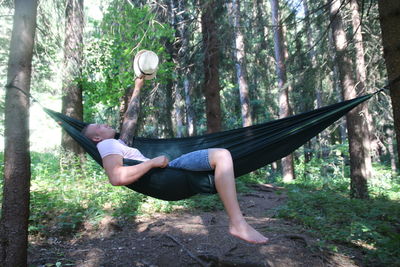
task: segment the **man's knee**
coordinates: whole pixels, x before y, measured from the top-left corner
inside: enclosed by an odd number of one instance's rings
[[[226,149],[222,148],[214,148],[209,150],[210,160],[210,162],[213,167],[220,161],[227,160],[231,160],[232,158],[230,151]]]

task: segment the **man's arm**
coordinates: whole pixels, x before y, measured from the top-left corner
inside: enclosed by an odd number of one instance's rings
[[[126,185],[130,184],[136,181],[150,170],[150,169],[159,167],[160,168],[165,168],[168,164],[168,159],[164,156],[160,156],[144,162],[137,165],[131,166],[123,166],[123,157],[120,155],[113,154],[107,156],[103,158],[103,166],[109,178],[110,183],[115,186],[119,186]]]
[[[140,91],[144,84],[144,77],[141,78],[136,78],[135,83],[135,87],[132,94],[127,110],[124,115],[124,118],[121,131],[120,139],[124,141],[128,146],[132,146],[131,142],[135,133],[137,123],[140,110]]]

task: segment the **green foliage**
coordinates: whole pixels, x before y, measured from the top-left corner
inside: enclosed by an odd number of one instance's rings
[[[67,235],[79,231],[85,222],[95,225],[106,216],[110,216],[120,219],[126,219],[141,214],[150,214],[156,212],[171,212],[178,209],[210,211],[223,208],[218,196],[214,195],[197,196],[186,200],[178,201],[163,201],[142,195],[124,187],[115,187],[109,184],[108,180],[102,168],[90,158],[82,166],[78,164],[66,166],[60,163],[61,154],[41,153],[32,152],[31,209],[29,227],[30,234],[46,235]],[[3,154],[0,152],[0,160],[3,161]],[[1,173],[4,165],[0,165]]]
[[[0,85],[3,87],[7,82],[7,72],[9,49],[11,36],[12,26],[13,3],[10,1],[2,1],[0,4],[0,14],[3,14],[0,17],[0,25],[2,25],[0,28]],[[4,124],[5,94],[5,89],[0,90],[0,136],[4,136]]]
[[[365,251],[368,257],[366,258],[367,264],[376,265],[399,265],[400,250],[398,245],[400,241],[399,227],[400,217],[400,208],[399,177],[392,177],[389,170],[381,166],[375,168],[375,174],[369,184],[371,200],[349,199],[349,179],[342,175],[336,176],[332,173],[326,177],[316,178],[309,178],[314,174],[318,173],[317,169],[327,162],[313,162],[308,164],[309,176],[301,176],[292,184],[287,185],[289,198],[287,204],[279,208],[278,216],[288,219],[292,219],[302,224],[312,233],[321,239],[321,246],[336,250],[339,249],[332,242],[360,248]]]
[[[34,54],[32,62],[33,67],[32,70],[32,91],[41,93],[46,92],[52,94],[56,91],[61,89],[61,81],[62,77],[59,72],[63,63],[63,53],[60,53],[60,49],[62,49],[64,44],[64,25],[59,22],[65,17],[64,11],[66,7],[64,1],[41,1],[38,6],[37,23],[38,27],[37,28],[35,38],[35,45]]]
[[[348,145],[347,144],[338,144],[330,146],[327,157],[323,158],[317,156],[318,151],[313,151],[314,155],[310,162],[305,162],[304,154],[300,155],[296,160],[296,177],[300,178],[304,186],[310,184],[313,186],[317,186],[321,188],[339,188],[343,191],[348,190],[349,184]]]
[[[163,83],[171,74],[171,64],[165,48],[165,42],[171,42],[174,35],[174,31],[169,25],[160,23],[156,19],[156,13],[152,12],[148,7],[136,8],[124,2],[117,1],[113,1],[108,8],[101,23],[96,25],[97,29],[92,35],[90,42],[85,48],[85,56],[87,61],[85,64],[85,71],[83,79],[85,114],[88,119],[92,119],[89,115],[105,111],[99,105],[100,102],[105,108],[114,108],[120,105],[122,96],[128,93],[129,89],[133,88],[134,84],[134,73],[132,65],[134,56],[137,52],[143,49],[151,50],[157,53],[160,58],[160,64],[157,77],[157,81]]]
[[[85,221],[94,223],[106,215],[118,216],[131,216],[137,214],[139,204],[146,198],[141,195],[132,193],[129,189],[112,187],[108,182],[103,170],[93,160],[89,160],[82,166],[60,166],[59,156],[51,154],[32,153],[32,171],[31,202],[30,233],[38,233],[43,234],[55,232],[61,234],[68,234],[79,229]]]
[[[398,265],[400,236],[399,231],[400,223],[400,177],[392,174],[390,169],[383,165],[375,165],[373,179],[369,181],[370,200],[349,199],[349,181],[344,151],[342,146],[338,146],[330,152],[333,156],[324,160],[314,159],[306,164],[300,160],[295,168],[299,171],[295,182],[283,185],[287,188],[288,200],[284,206],[279,207],[276,214],[280,217],[293,220],[299,223],[320,240],[317,245],[323,248],[342,253],[348,252],[348,247],[364,250],[367,256],[365,260],[367,265]],[[206,196],[200,195],[186,200],[167,202],[145,196],[123,187],[114,187],[110,185],[103,171],[94,160],[88,159],[83,166],[76,164],[66,166],[60,164],[60,153],[38,153],[32,152],[31,210],[29,232],[35,235],[69,235],[77,232],[87,223],[95,225],[106,216],[111,216],[117,219],[125,220],[141,214],[150,214],[154,212],[172,212],[183,209],[191,211],[211,211],[223,209],[222,204],[217,195]],[[265,178],[276,175],[268,166],[257,171],[237,179],[238,192],[245,192],[249,190],[248,184],[265,183]],[[325,171],[321,172],[321,166],[328,166]],[[0,154],[0,161],[3,161],[3,154]],[[4,165],[0,165],[2,173]]]

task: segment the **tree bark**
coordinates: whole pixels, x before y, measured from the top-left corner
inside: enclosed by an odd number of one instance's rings
[[[37,4],[37,0],[15,0],[15,6],[14,21],[11,39],[7,78],[7,86],[5,105],[5,155],[3,195],[1,223],[0,266],[10,267],[19,266],[27,266],[28,228],[30,193],[30,180],[31,176],[29,142],[29,98],[22,92],[17,89],[18,87],[29,95],[30,89],[33,49],[36,26]]]
[[[65,42],[64,45],[64,62],[63,85],[62,108],[62,113],[68,116],[75,118],[79,120],[83,120],[82,89],[79,80],[82,76],[82,67],[81,69],[83,54],[83,31],[84,25],[83,4],[83,0],[68,0],[66,8]],[[73,152],[77,154],[83,155],[84,151],[64,130],[62,136],[62,146],[65,150]]]
[[[382,35],[382,40],[384,55],[388,76],[389,82],[400,76],[400,27],[399,29],[400,21],[400,1],[391,1],[385,0],[383,1],[378,1],[379,12]],[[398,82],[390,85],[390,94],[392,103],[394,122],[394,126],[396,135],[397,145],[398,160],[400,160],[400,83]]]
[[[239,93],[240,99],[242,120],[242,124],[244,127],[252,125],[253,120],[251,115],[250,104],[249,92],[247,78],[247,73],[245,61],[245,50],[244,37],[240,25],[240,0],[232,0],[232,2],[228,4],[229,11],[234,30],[235,39],[234,46],[234,53],[237,81],[239,88]]]
[[[304,25],[306,29],[307,39],[307,45],[308,55],[311,65],[311,75],[315,76],[316,68],[317,64],[314,44],[314,40],[312,30],[312,26],[310,20],[310,16],[308,4],[308,0],[303,0],[304,18]],[[318,144],[320,148],[319,153],[321,155],[323,140],[321,141],[319,140],[324,139],[323,132],[311,140],[307,142],[304,146],[304,153],[305,163],[307,163],[312,160],[313,154],[313,147]],[[314,87],[309,89],[314,90],[316,102],[316,108],[320,108],[322,105],[322,98],[319,85],[314,83],[311,84],[307,83],[305,84],[309,85]],[[307,168],[307,164],[304,165],[305,168]],[[317,80],[312,77],[314,81]]]
[[[397,171],[396,161],[395,150],[394,138],[393,137],[394,135],[393,130],[389,129],[387,132],[387,148],[389,153],[391,165],[391,169],[393,174],[395,174]]]
[[[183,128],[184,127],[183,122],[183,109],[182,102],[183,104],[182,92],[181,94],[182,91],[179,85],[175,83],[174,85],[175,97],[175,108],[176,128],[176,137],[181,138],[179,137],[183,137],[184,133]]]
[[[279,5],[278,0],[270,0],[271,7],[272,19],[272,23],[274,30],[274,46],[276,66],[276,70],[278,78],[279,96],[279,117],[283,118],[291,115],[291,110],[289,100],[289,86],[287,83],[287,78],[285,60],[285,52],[283,31],[280,20],[279,13]],[[295,178],[293,158],[293,155],[290,155],[282,158],[282,162],[283,180],[287,182],[293,181]]]
[[[261,39],[256,43],[254,51],[255,54],[258,55],[255,59],[255,65],[252,69],[251,76],[248,76],[249,80],[252,79],[253,89],[251,95],[250,93],[251,98],[255,100],[256,104],[251,106],[252,114],[252,119],[258,122],[264,113],[264,107],[261,103],[268,101],[264,98],[269,94],[265,89],[265,85],[271,84],[270,77],[272,77],[269,65],[271,61],[274,62],[274,58],[268,51],[267,36],[270,35],[266,20],[268,19],[266,13],[263,0],[256,0],[252,2],[255,15],[255,19],[253,29],[253,35]],[[262,77],[263,83],[260,83],[260,77]]]
[[[256,15],[256,18],[255,33],[261,35],[261,38],[258,50],[261,52],[262,50],[266,50],[268,49],[268,45],[266,39],[267,34],[266,31],[269,28],[265,26],[267,25],[266,24],[263,19],[264,15],[264,5],[263,0],[254,0],[253,3]],[[255,59],[260,60],[258,57]]]
[[[162,124],[160,123],[163,127],[162,126],[163,137],[167,137],[172,138],[174,135],[174,130],[172,117],[173,101],[173,85],[174,83],[171,77],[165,87],[165,111],[162,115],[163,117],[162,121],[164,122]],[[160,120],[160,116],[156,116],[154,119],[155,123],[154,122],[155,126]],[[152,106],[157,106],[157,102],[155,100]],[[161,135],[157,135],[158,137]]]
[[[191,88],[189,80],[186,76],[184,79],[185,103],[186,107],[186,118],[187,130],[188,136],[193,136],[197,134],[197,130],[196,123],[195,124],[196,119],[192,104]]]
[[[356,55],[355,60],[357,83],[356,90],[359,95],[367,93],[366,86],[366,66],[364,56],[364,49],[362,33],[362,28],[360,16],[359,11],[359,6],[357,0],[351,0],[350,4],[352,12],[352,22],[354,39],[355,43],[355,47]],[[371,143],[371,137],[373,136],[370,131],[372,128],[372,118],[368,110],[368,102],[360,103],[361,109],[361,113],[364,117],[362,134],[364,153],[366,169],[367,173],[367,177],[371,177],[372,175]]]
[[[201,19],[203,44],[204,48],[204,75],[203,94],[205,95],[206,103],[207,133],[220,132],[222,128],[221,117],[221,106],[219,78],[219,57],[218,38],[215,13],[219,3],[215,0],[202,0],[202,14]]]
[[[362,110],[360,105],[349,112],[346,116],[349,141],[350,161],[351,191],[350,193],[351,197],[358,198],[368,198],[368,190],[367,186],[368,172],[366,167],[364,142],[363,135],[364,137],[363,119],[360,114]],[[336,54],[336,58],[339,68],[339,76],[344,100],[348,100],[356,97],[355,83],[352,74],[352,63],[346,52],[347,40],[343,25],[341,14],[339,11],[341,5],[339,0],[332,0],[330,7],[330,14],[334,45]]]
[[[188,25],[185,9],[185,1],[179,0],[178,3],[178,13],[181,15],[178,15],[179,24],[178,28],[180,41],[180,48],[178,52],[179,57],[181,65],[179,69],[179,73],[183,78],[183,84],[186,112],[186,125],[187,135],[191,136],[195,135],[197,131],[195,121],[196,121],[195,114],[194,110],[192,106],[191,84],[189,79],[190,71],[188,65],[189,64],[188,59],[189,40],[189,36]]]
[[[333,38],[333,32],[331,31],[330,30],[328,34],[329,38],[329,46],[330,54],[333,64],[332,76],[331,81],[333,89],[333,91],[336,96],[337,93],[337,99],[335,99],[339,102],[343,101],[343,96],[341,86],[340,84],[338,60],[335,58],[337,57],[336,52],[335,46]],[[344,144],[347,140],[347,127],[346,118],[345,117],[339,120],[339,134],[341,144]]]
[[[171,21],[171,25],[175,28],[175,40],[170,52],[171,53],[171,57],[175,64],[175,71],[178,73],[179,77],[182,77],[181,72],[181,65],[180,67],[181,60],[179,51],[181,51],[181,39],[180,32],[178,28],[180,24],[179,18],[176,14],[179,12],[178,7],[176,0],[169,0],[169,9]],[[176,137],[181,138],[183,135],[183,106],[182,91],[179,85],[179,79],[175,79],[173,82],[173,91],[175,94],[174,105]]]

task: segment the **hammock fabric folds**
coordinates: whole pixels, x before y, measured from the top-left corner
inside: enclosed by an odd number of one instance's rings
[[[132,145],[140,150],[146,157],[151,158],[161,155],[165,155],[172,160],[183,154],[196,150],[208,148],[227,148],[231,153],[233,158],[236,177],[246,174],[290,154],[299,147],[322,131],[359,104],[370,98],[375,94],[371,94],[360,97],[289,117],[252,126],[194,137],[163,139],[153,139],[136,137]],[[212,180],[212,172],[192,172],[168,167],[164,169],[153,169],[136,182],[127,187],[146,195],[165,200],[178,200],[187,198],[199,193],[210,192],[206,185],[196,183],[205,177]],[[51,110],[44,110],[55,120],[101,165],[102,161],[95,145],[80,132],[87,123],[72,118]],[[124,165],[133,165],[141,162],[124,159]]]

